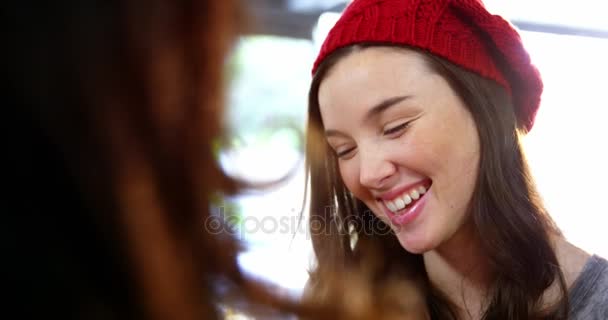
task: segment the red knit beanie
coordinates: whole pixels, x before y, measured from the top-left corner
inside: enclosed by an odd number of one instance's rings
[[[509,23],[500,17],[489,13],[480,0],[354,0],[346,9],[325,40],[313,67],[313,75],[324,59],[338,48],[364,42],[386,43],[416,47],[427,51],[500,84],[511,94],[518,120],[528,131],[532,128],[539,105],[543,86],[539,71],[532,65],[518,33]]]

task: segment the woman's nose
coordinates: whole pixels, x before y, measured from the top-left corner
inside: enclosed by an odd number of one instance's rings
[[[359,178],[361,185],[371,189],[382,189],[386,187],[387,182],[391,176],[393,176],[396,171],[396,166],[377,148],[372,147],[367,150],[359,150],[360,158],[360,167]]]

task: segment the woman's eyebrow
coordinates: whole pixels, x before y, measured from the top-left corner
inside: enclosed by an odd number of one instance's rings
[[[346,137],[346,134],[343,133],[337,130],[329,129],[324,131],[326,139],[327,138],[332,137],[337,137],[335,136],[342,137]]]
[[[366,112],[363,122],[369,122],[373,118],[377,116],[391,107],[406,99],[413,98],[409,94],[404,96],[397,96],[385,99],[376,105]],[[337,130],[328,129],[324,132],[326,138],[331,137],[339,136],[346,137],[347,135]]]
[[[369,110],[366,113],[364,117],[364,122],[368,122],[373,118],[395,105],[404,100],[411,98],[413,96],[407,95],[403,96],[397,96],[386,99],[374,106]]]

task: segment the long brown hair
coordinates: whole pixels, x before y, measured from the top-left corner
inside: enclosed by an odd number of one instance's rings
[[[431,54],[419,51],[433,70],[445,78],[464,101],[476,124],[481,146],[479,172],[469,209],[477,235],[495,276],[484,319],[566,319],[568,312],[567,291],[564,278],[550,240],[550,235],[560,235],[558,230],[544,208],[537,192],[524,156],[521,143],[524,128],[517,123],[509,95],[501,86]],[[434,319],[457,319],[455,305],[431,285],[424,268],[421,255],[410,254],[400,246],[395,236],[385,231],[389,228],[371,214],[369,209],[346,189],[339,174],[336,158],[323,136],[323,123],[320,115],[318,97],[319,86],[328,72],[342,58],[366,47],[388,44],[359,44],[339,49],[324,60],[314,76],[309,93],[309,106],[306,169],[309,174],[311,198],[310,212],[313,246],[317,259],[317,265],[311,276],[311,291],[316,290],[331,280],[325,278],[326,270],[362,268],[366,265],[381,266],[375,269],[380,271],[372,279],[382,279],[388,270],[398,270],[423,296],[429,316]],[[543,297],[548,288],[557,282],[560,299],[548,307],[543,304]],[[359,239],[354,247],[349,244],[353,237]]]

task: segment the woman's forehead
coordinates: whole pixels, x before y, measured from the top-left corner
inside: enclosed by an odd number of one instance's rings
[[[344,57],[336,63],[320,84],[318,95],[318,100],[322,114],[325,109],[334,109],[344,107],[352,108],[366,106],[371,107],[388,98],[407,95],[416,96],[433,89],[427,87],[432,85],[431,71],[422,55],[414,51],[400,48],[372,47],[356,51]]]

